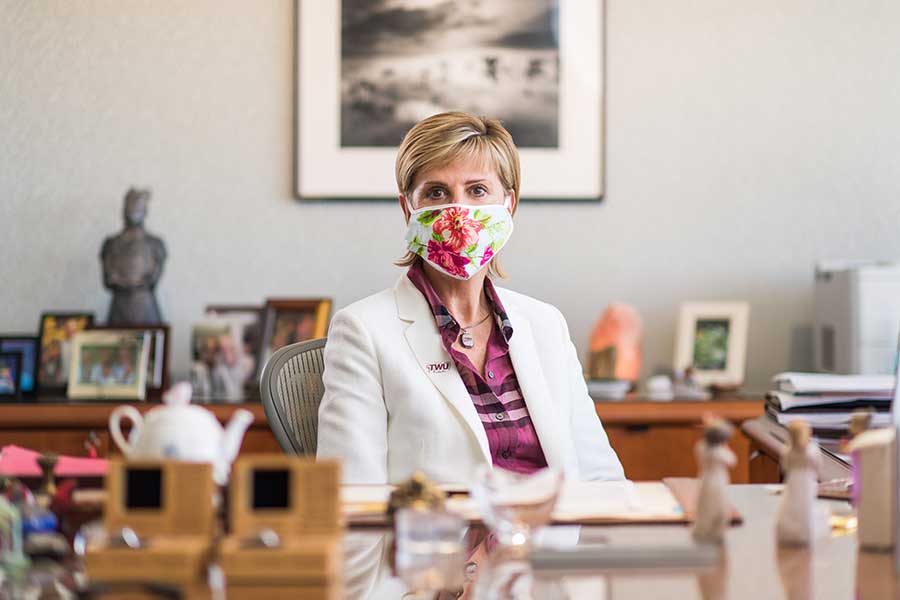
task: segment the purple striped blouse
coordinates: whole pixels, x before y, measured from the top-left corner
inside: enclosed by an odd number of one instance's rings
[[[476,409],[486,433],[494,466],[521,473],[531,473],[548,466],[518,382],[509,354],[508,343],[514,333],[506,312],[490,280],[485,278],[485,292],[494,310],[494,325],[487,344],[485,368],[486,378],[477,370],[467,356],[451,346],[459,336],[461,327],[452,316],[428,280],[421,262],[417,261],[409,270],[407,276],[429,303],[441,336],[443,345],[452,358]]]

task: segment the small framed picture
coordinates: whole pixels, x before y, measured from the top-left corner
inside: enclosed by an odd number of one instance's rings
[[[71,366],[73,337],[77,333],[90,327],[93,323],[93,314],[85,312],[62,312],[60,313],[44,313],[41,317],[39,338],[37,384],[38,391],[42,393],[65,393]]]
[[[69,375],[68,396],[74,399],[88,399],[145,400],[146,393],[149,350],[151,334],[145,330],[111,329],[107,330],[88,330],[76,333],[73,337],[73,352]]]
[[[19,352],[0,352],[0,402],[15,402],[19,400],[20,396],[22,354]]]
[[[258,378],[265,363],[275,350],[294,343],[324,337],[327,331],[331,307],[331,299],[267,299],[263,320],[263,333],[259,354],[260,359],[256,374]]]
[[[120,332],[131,331],[138,335],[146,332],[149,337],[146,384],[148,400],[160,400],[164,391],[168,388],[169,365],[168,361],[170,332],[169,326],[164,324],[130,324],[128,325],[117,325],[91,326],[89,330],[94,331]]]
[[[206,316],[213,319],[230,322],[237,361],[250,367],[243,386],[247,390],[255,390],[259,384],[253,376],[256,372],[261,335],[263,306],[218,304],[207,306],[206,311]]]
[[[701,385],[728,388],[739,387],[744,382],[749,314],[749,304],[745,302],[689,302],[681,305],[676,346],[675,370],[692,368],[694,380]]]
[[[24,335],[8,335],[0,336],[0,352],[17,352],[22,354],[21,369],[20,391],[23,396],[29,396],[34,394],[35,388],[35,379],[37,363],[38,345],[38,338],[32,335],[22,334]]]
[[[191,376],[194,398],[202,402],[239,402],[246,397],[245,390],[249,380],[253,379],[255,365],[252,355],[243,352],[239,329],[232,320],[220,318],[216,316],[210,316],[192,326],[192,355]]]

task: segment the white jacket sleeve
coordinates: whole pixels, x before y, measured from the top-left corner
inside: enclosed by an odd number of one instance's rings
[[[593,401],[588,392],[581,365],[564,317],[557,310],[561,323],[566,365],[568,372],[571,405],[570,410],[571,421],[570,425],[579,465],[579,472],[581,480],[625,480],[624,471],[616,454],[610,445],[605,431],[595,410]]]
[[[324,352],[324,367],[323,380],[325,391],[318,411],[318,437],[317,458],[341,458],[343,483],[364,483],[381,484],[387,482],[387,413],[383,396],[380,366],[369,334],[356,318],[340,310],[334,317],[330,326],[328,339]]]

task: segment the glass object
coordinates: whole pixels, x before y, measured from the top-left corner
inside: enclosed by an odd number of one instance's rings
[[[418,593],[434,592],[461,588],[464,582],[465,568],[465,552],[462,541],[465,533],[466,521],[459,516],[449,512],[404,508],[394,513],[396,546],[395,565],[398,575],[411,592]]]
[[[562,472],[548,468],[529,475],[521,474],[503,469],[484,466],[478,471],[471,493],[477,504],[484,521],[503,545],[526,548],[530,547],[533,531],[549,522],[558,498],[563,479]]]

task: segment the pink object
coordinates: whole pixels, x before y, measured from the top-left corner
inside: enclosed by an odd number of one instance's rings
[[[40,477],[43,473],[37,463],[37,458],[41,456],[39,452],[9,444],[0,450],[0,474],[15,477]],[[94,458],[83,458],[60,456],[53,473],[58,477],[101,477],[107,475],[107,460]]]
[[[641,353],[642,321],[638,312],[635,308],[627,304],[614,302],[607,307],[596,324],[590,339],[590,352],[595,353],[613,347],[616,351],[615,370],[614,377],[619,380],[638,381],[641,365]]]

